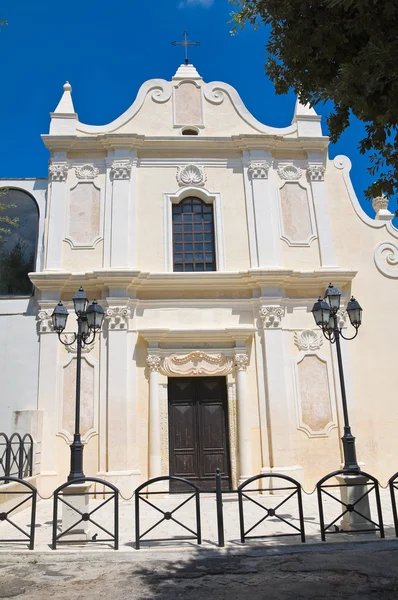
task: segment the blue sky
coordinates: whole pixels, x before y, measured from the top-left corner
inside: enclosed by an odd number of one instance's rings
[[[55,2],[51,0],[1,0],[0,16],[10,23],[0,31],[1,92],[0,97],[0,177],[47,177],[48,153],[41,141],[40,134],[49,132],[49,111],[54,110],[62,93],[62,86],[67,79],[72,84],[74,105],[81,121],[91,124],[105,124],[118,116],[131,105],[141,84],[147,79],[158,78],[170,79],[184,58],[183,49],[171,46],[173,40],[181,40],[183,31],[188,30],[190,39],[200,41],[200,46],[191,50],[190,58],[205,81],[225,81],[236,88],[248,108],[257,119],[270,126],[285,126],[291,123],[295,100],[294,95],[276,96],[272,84],[264,75],[265,49],[265,30],[254,31],[249,27],[232,38],[228,24],[232,7],[226,0],[120,0],[114,3],[98,0]],[[355,121],[336,145],[330,145],[330,155],[347,154],[354,164],[351,174],[356,192],[366,211],[374,217],[370,202],[364,200],[362,191],[372,181],[366,170],[368,160],[359,154],[357,148],[364,131],[362,123]],[[327,114],[326,108],[316,107],[320,114]]]

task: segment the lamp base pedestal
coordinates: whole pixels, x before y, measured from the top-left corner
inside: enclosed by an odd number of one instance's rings
[[[85,542],[91,539],[89,527],[90,522],[87,520],[81,520],[83,515],[88,515],[89,511],[89,497],[88,493],[93,483],[89,482],[87,483],[79,483],[68,486],[64,491],[64,499],[70,506],[62,503],[62,532],[66,531],[77,523],[68,533],[62,536],[61,540],[64,541],[79,543]]]
[[[371,516],[369,501],[369,495],[364,496],[367,490],[368,479],[362,475],[350,474],[345,475],[338,475],[336,478],[340,485],[345,485],[340,490],[341,501],[348,507],[340,523],[340,527],[344,531],[354,532],[359,530],[363,533],[375,533],[374,525],[368,520]]]

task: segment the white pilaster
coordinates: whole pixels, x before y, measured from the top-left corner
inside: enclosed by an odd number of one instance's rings
[[[107,347],[108,351],[107,412],[107,478],[125,493],[130,493],[131,481],[126,483],[126,477],[131,478],[132,472],[130,468],[131,458],[129,451],[129,437],[131,433],[129,425],[129,405],[130,401],[128,379],[129,375],[128,362],[133,360],[128,351],[128,330],[130,310],[127,306],[112,306],[106,310],[106,316],[108,323],[108,340]]]
[[[324,178],[325,169],[320,155],[308,152],[309,165],[307,169],[307,175],[311,184],[314,206],[315,216],[317,224],[319,246],[321,267],[325,268],[336,267],[337,263],[335,252],[329,212],[326,198]]]
[[[47,229],[48,234],[45,261],[45,270],[61,270],[62,266],[62,242],[64,235],[64,224],[65,206],[67,194],[67,188],[66,181],[68,172],[68,168],[66,160],[66,153],[60,152],[53,155],[49,170],[49,177],[51,181],[49,196],[49,205]]]
[[[269,178],[269,173],[272,163],[271,153],[262,151],[252,151],[244,155],[244,161],[248,167],[244,169],[249,237],[249,242],[251,257],[251,267],[280,266],[281,261],[276,202],[275,195],[271,189],[271,184]]]
[[[161,439],[160,416],[159,385],[158,378],[158,374],[161,362],[160,357],[150,354],[147,358],[147,364],[149,368],[149,477],[153,478],[161,476]]]
[[[113,159],[110,170],[110,175],[112,182],[111,236],[110,261],[111,268],[125,268],[134,267],[136,262],[136,229],[135,225],[136,219],[136,176],[137,154],[135,151],[120,150],[115,150],[112,157]]]
[[[57,416],[57,383],[58,367],[57,360],[59,343],[57,334],[53,331],[51,319],[52,309],[41,309],[38,315],[39,339],[40,343],[39,366],[38,409],[43,412],[43,427],[41,453],[40,493],[46,496],[52,493],[56,486],[57,480],[56,448]]]
[[[260,316],[263,322],[263,344],[265,356],[266,392],[268,406],[269,424],[271,439],[271,469],[263,468],[262,472],[275,472],[289,475],[300,481],[302,477],[302,469],[295,464],[295,453],[292,439],[291,416],[294,406],[287,390],[286,379],[291,369],[290,361],[285,351],[282,326],[281,327],[285,312],[284,306],[276,305],[262,305],[259,310]]]
[[[239,485],[252,476],[251,442],[250,409],[248,400],[247,381],[247,375],[246,371],[248,364],[248,356],[244,353],[238,353],[235,355],[236,377],[236,386],[238,421],[238,445],[239,467]]]

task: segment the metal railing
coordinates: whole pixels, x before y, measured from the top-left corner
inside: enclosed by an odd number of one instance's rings
[[[344,533],[367,533],[380,532],[380,537],[385,538],[381,507],[379,487],[379,483],[377,479],[365,472],[354,470],[340,470],[328,474],[319,481],[316,486],[318,499],[318,504],[320,520],[321,536],[322,541],[326,541],[326,535]],[[330,521],[325,524],[324,505],[323,501],[325,498],[333,500],[333,507],[337,502],[338,508],[338,514]],[[345,529],[343,524],[336,524],[348,514],[352,514],[353,521],[359,517],[360,522],[366,524],[365,528],[356,527],[352,529]],[[369,495],[374,493],[376,503],[377,521],[373,520],[368,509]],[[345,502],[339,497],[335,496],[331,491],[336,489],[341,491],[344,487],[347,491],[347,501]],[[326,483],[337,477],[343,478],[347,477],[347,483]],[[350,476],[354,478],[351,482],[349,479]],[[351,498],[348,496],[351,492]]]
[[[34,544],[36,521],[36,512],[37,490],[33,485],[28,482],[18,478],[10,477],[0,477],[0,484],[16,483],[20,485],[15,489],[6,489],[1,491],[0,494],[6,498],[10,497],[10,501],[6,504],[13,504],[4,511],[0,511],[0,523],[8,524],[12,533],[15,530],[19,531],[22,537],[15,538],[14,536],[0,537],[0,543],[25,543],[28,539],[28,546],[30,550],[34,550]],[[13,518],[16,511],[31,500],[29,524],[24,528],[14,522]],[[3,532],[0,529],[0,534]]]
[[[22,479],[32,476],[33,472],[33,440],[30,434],[26,434],[22,436],[18,433],[14,433],[9,437],[4,433],[0,431],[0,478],[11,477]],[[3,478],[1,483],[5,484]]]
[[[135,506],[136,550],[140,549],[141,540],[150,532],[166,521],[172,521],[192,535],[179,537],[179,540],[189,540],[196,539],[199,546],[202,540],[201,531],[200,498],[199,497],[200,491],[198,487],[188,480],[179,477],[171,476],[161,476],[147,481],[140,486],[135,491]],[[180,494],[190,494],[171,511],[165,511],[158,505],[148,499],[147,496],[160,495],[164,496],[168,491],[161,490],[148,491],[149,486],[162,482],[170,482],[172,481],[179,482],[182,488],[186,488],[185,492],[182,490],[172,494],[177,497]],[[140,520],[140,503],[145,503],[163,516],[153,524],[143,533],[141,533]],[[187,505],[192,499],[195,503],[196,521],[196,531],[176,518],[175,515],[178,510]],[[165,541],[174,540],[173,536],[156,540],[157,541]]]

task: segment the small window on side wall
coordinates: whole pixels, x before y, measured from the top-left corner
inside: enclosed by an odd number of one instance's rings
[[[181,134],[185,136],[197,136],[199,133],[198,129],[196,129],[192,127],[186,127],[181,130]]]
[[[172,210],[173,232],[173,269],[175,272],[216,271],[216,266],[213,206],[195,197],[187,197],[178,204],[173,204]]]
[[[29,272],[34,271],[37,247],[39,216],[37,204],[29,194],[21,190],[2,188],[0,192],[0,296],[25,296],[33,294],[33,286],[28,276]]]

